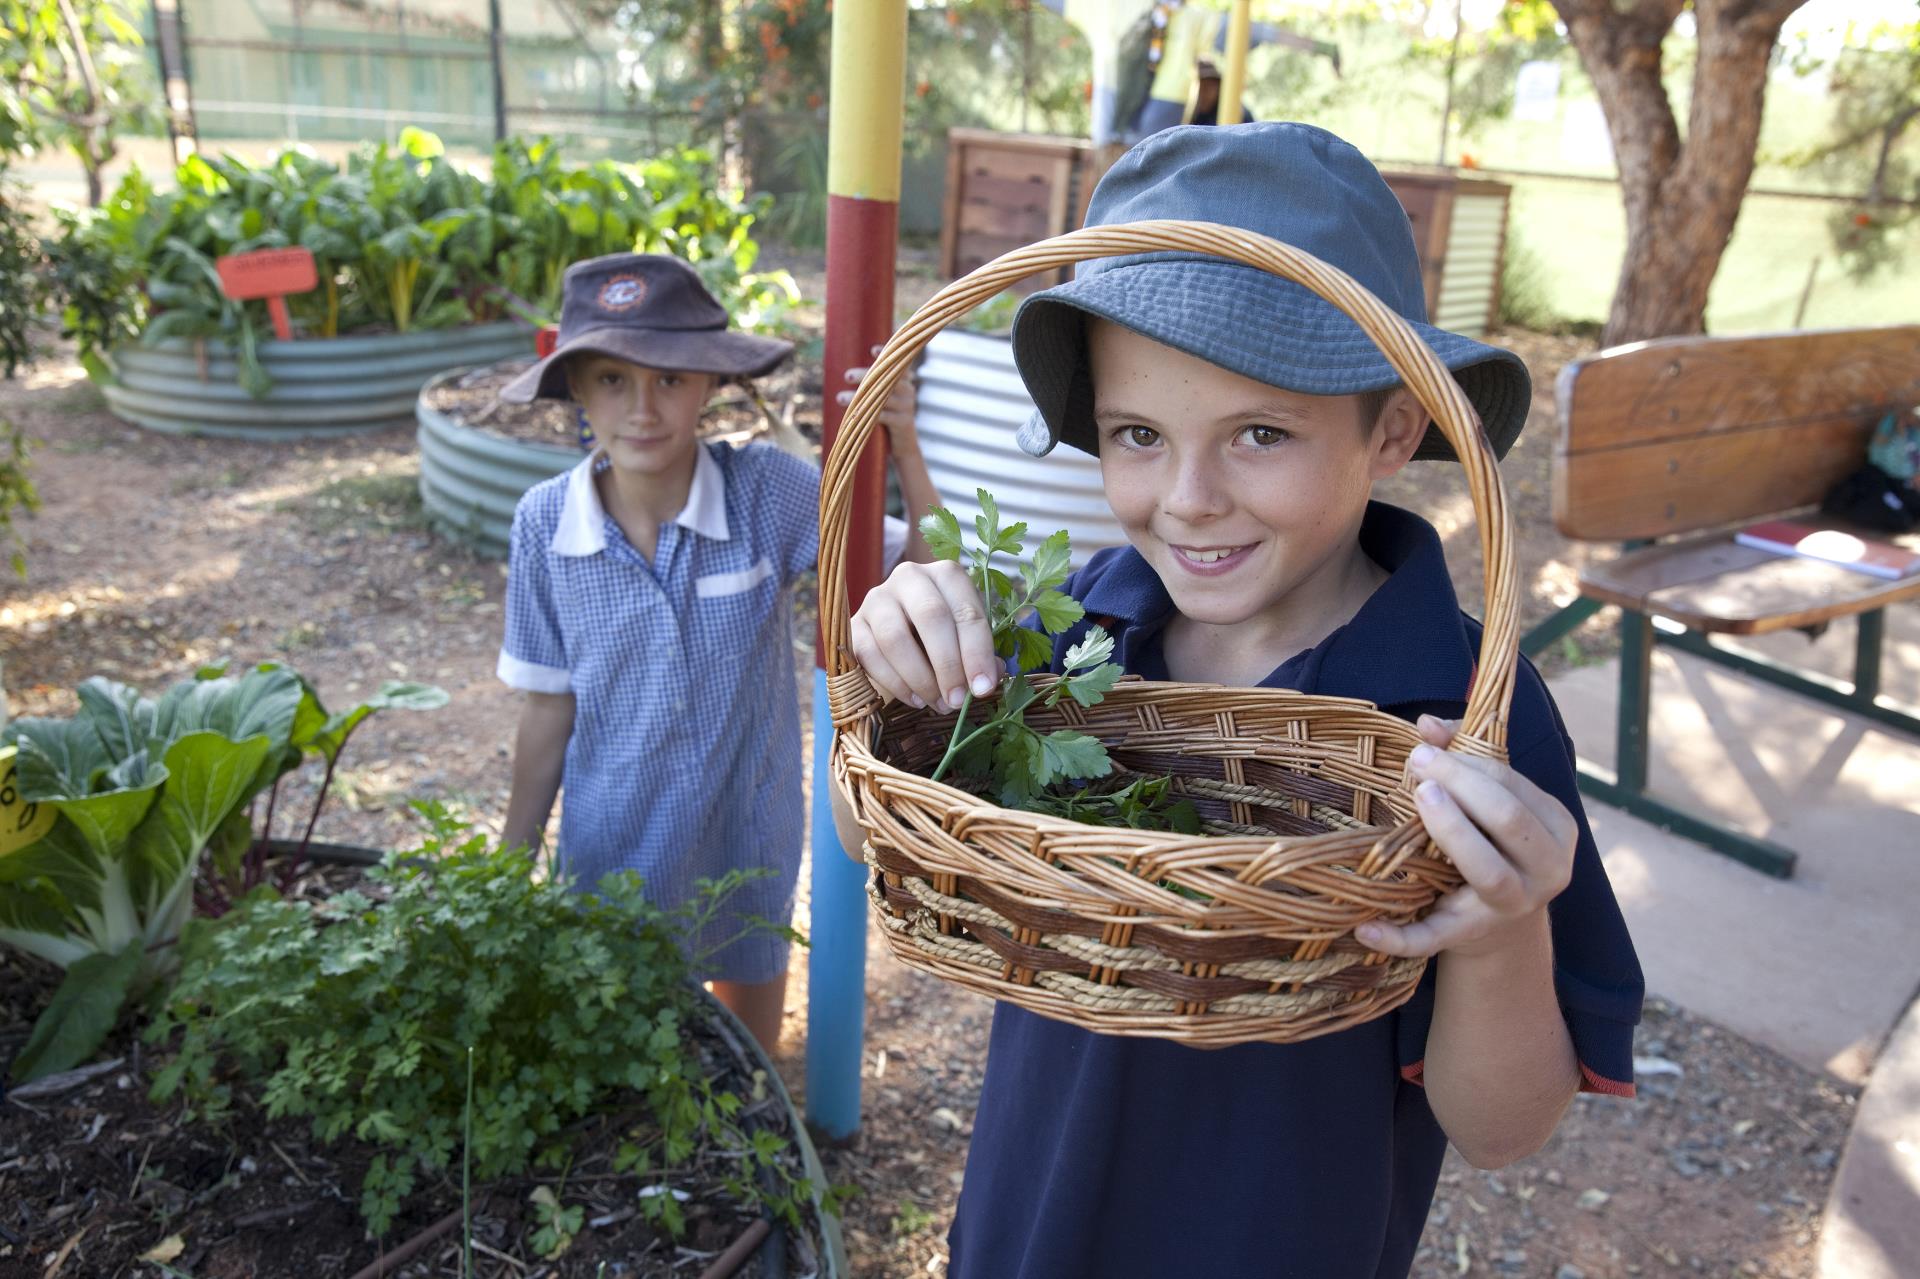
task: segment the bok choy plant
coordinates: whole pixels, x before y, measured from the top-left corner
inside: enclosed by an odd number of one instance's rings
[[[195,883],[208,857],[230,874],[265,851],[254,842],[250,805],[312,754],[332,765],[349,734],[374,711],[386,707],[425,708],[445,704],[445,693],[424,685],[388,683],[376,697],[348,712],[329,714],[305,680],[283,665],[265,663],[235,678],[209,667],[153,700],[127,685],[96,677],[78,687],[79,710],[70,718],[20,718],[7,725],[4,742],[17,748],[15,783],[22,801],[53,810],[57,818],[39,839],[0,858],[0,942],[56,964],[68,972],[14,1065],[15,1078],[28,1080],[81,1063],[105,1038],[128,999],[143,994],[172,969],[173,944],[194,908]]]

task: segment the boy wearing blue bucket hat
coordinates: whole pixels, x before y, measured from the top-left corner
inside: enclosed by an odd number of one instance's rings
[[[1423,821],[1467,881],[1419,924],[1363,926],[1358,940],[1387,955],[1437,955],[1412,1001],[1375,1021],[1300,1043],[1201,1050],[1166,1041],[1102,1036],[1000,1003],[951,1242],[950,1274],[968,1279],[1200,1276],[1384,1279],[1409,1273],[1448,1141],[1476,1166],[1498,1167],[1541,1147],[1577,1089],[1629,1096],[1642,975],[1578,800],[1571,745],[1538,671],[1521,661],[1509,716],[1510,765],[1445,751],[1474,673],[1481,627],[1459,610],[1436,531],[1416,515],[1370,500],[1371,486],[1416,458],[1453,459],[1451,447],[1357,323],[1303,287],[1250,267],[1198,254],[1162,252],[1083,263],[1073,281],[1032,295],[1014,321],[1015,358],[1038,409],[1019,442],[1036,455],[1063,443],[1099,456],[1107,497],[1131,545],[1098,554],[1067,585],[1088,619],[1058,641],[1054,665],[1097,622],[1115,635],[1115,660],[1145,678],[1265,686],[1364,699],[1417,724],[1426,743],[1411,761]],[[1522,429],[1531,394],[1527,370],[1514,354],[1427,325],[1417,254],[1403,209],[1372,165],[1353,147],[1316,127],[1271,123],[1167,130],[1135,146],[1099,183],[1088,224],[1177,219],[1239,226],[1294,245],[1345,271],[1415,326],[1460,383],[1501,456]],[[852,619],[852,649],[881,694],[922,705],[956,706],[965,689],[988,692],[1001,672],[976,594],[957,564],[901,565]]]
[[[518,503],[512,528],[505,633],[496,671],[505,683],[528,694],[517,734],[504,840],[537,846],[557,794],[565,789],[556,865],[584,888],[617,871],[638,871],[653,901],[671,908],[695,898],[700,880],[758,871],[688,943],[700,975],[770,1051],[779,1033],[789,950],[785,937],[748,922],[790,920],[806,819],[791,630],[792,584],[816,563],[819,472],[812,462],[765,443],[739,448],[699,440],[700,417],[720,379],[764,376],[789,357],[793,344],[737,331],[691,267],[671,256],[628,253],[578,262],[566,270],[558,347],[500,392],[509,403],[544,398],[577,400],[599,444],[573,471],[536,485]],[[903,381],[883,413],[905,501],[920,510],[939,501],[913,435],[913,388]],[[928,552],[903,522],[889,521],[887,562]]]

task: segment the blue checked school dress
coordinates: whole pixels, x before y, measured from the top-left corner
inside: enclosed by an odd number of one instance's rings
[[[496,671],[509,687],[536,692],[574,694],[576,710],[563,773],[557,868],[585,889],[617,870],[639,871],[651,900],[670,908],[693,898],[697,882],[740,869],[759,872],[688,945],[700,978],[758,983],[787,969],[787,941],[748,929],[752,916],[783,926],[790,920],[806,822],[791,619],[791,587],[817,560],[818,469],[765,443],[738,449],[718,443],[701,446],[686,507],[662,528],[652,563],[635,549],[599,500],[593,476],[610,464],[599,454],[528,491],[517,507],[512,528],[505,636]],[[897,560],[907,529],[890,521],[887,560]]]

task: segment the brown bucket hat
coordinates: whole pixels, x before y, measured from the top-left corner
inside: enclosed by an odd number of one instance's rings
[[[554,351],[500,390],[500,398],[512,403],[528,403],[538,398],[570,399],[564,365],[566,358],[584,353],[602,355],[651,368],[710,373],[726,377],[758,377],[771,371],[792,353],[793,343],[730,330],[728,314],[686,263],[669,255],[624,253],[576,262],[565,271],[558,341]]]

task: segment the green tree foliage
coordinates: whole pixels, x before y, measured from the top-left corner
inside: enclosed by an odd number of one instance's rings
[[[1835,211],[1828,221],[1835,248],[1851,277],[1862,281],[1898,262],[1904,230],[1920,218],[1920,19],[1904,25],[1884,22],[1866,28],[1850,24],[1845,33],[1845,44],[1830,63],[1813,54],[1807,40],[1795,51],[1794,64],[1803,73],[1827,72],[1834,117],[1821,143],[1787,158],[1788,162],[1821,174],[1837,189],[1860,193],[1858,202]]]
[[[622,29],[638,69],[629,88],[637,99],[689,109],[698,135],[730,139],[755,187],[777,195],[771,223],[790,243],[823,243],[826,194],[826,101],[829,90],[832,16],[828,0],[755,0],[723,5],[717,0],[661,0],[641,6],[626,0],[589,0],[588,11]],[[1083,135],[1087,126],[1088,49],[1078,30],[1034,0],[957,0],[909,9],[903,153],[909,161],[942,147],[948,128],[961,125]]]
[[[102,195],[101,170],[116,156],[121,135],[151,131],[158,122],[158,86],[141,50],[142,40],[126,5],[117,0],[0,0],[0,155],[14,155],[51,147],[71,151],[86,172],[90,204],[97,205]]]
[[[46,261],[32,214],[25,202],[26,190],[0,167],[0,375],[10,378],[34,357],[34,334],[47,306]]]
[[[25,560],[22,552],[23,538],[14,531],[14,520],[20,514],[33,512],[39,508],[38,493],[27,470],[28,444],[24,433],[10,421],[0,418],[0,554],[4,554],[16,575],[25,577]],[[0,691],[0,732],[7,726],[3,691]]]
[[[1513,0],[1501,8],[1490,29],[1462,31],[1456,48],[1453,39],[1417,36],[1409,46],[1408,59],[1429,66],[1444,66],[1451,61],[1456,67],[1452,95],[1452,127],[1465,136],[1486,123],[1507,118],[1511,114],[1519,69],[1527,62],[1559,59],[1569,48],[1556,14],[1548,0]]]

